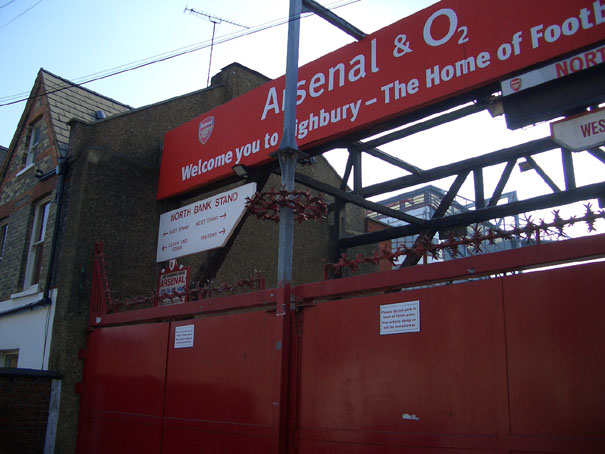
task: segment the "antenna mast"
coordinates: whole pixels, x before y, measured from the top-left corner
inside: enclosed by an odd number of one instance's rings
[[[210,79],[212,59],[214,43],[215,35],[216,25],[224,22],[233,25],[246,29],[249,29],[250,27],[241,24],[203,12],[191,8],[185,7],[184,13],[188,12],[191,14],[207,18],[213,25],[212,37],[211,41],[210,54],[207,82],[207,88],[210,84]]]

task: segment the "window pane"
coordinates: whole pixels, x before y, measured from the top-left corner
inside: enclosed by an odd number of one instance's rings
[[[46,202],[39,207],[39,215],[38,232],[36,242],[39,242],[44,240],[46,232],[46,225],[47,223],[50,204],[49,202]]]
[[[8,226],[8,224],[4,224],[0,226],[0,258],[4,256],[5,247],[7,238]]]
[[[33,163],[34,159],[34,156],[40,142],[41,131],[41,127],[40,122],[37,122],[32,128],[29,140],[28,149],[25,165],[27,166]]]
[[[32,250],[33,256],[33,263],[32,276],[30,284],[33,285],[39,282],[40,278],[41,265],[42,261],[43,247],[43,243],[38,244],[40,245],[35,245],[33,251]]]
[[[34,225],[32,231],[31,241],[25,280],[25,289],[39,283],[41,273],[44,248],[44,242],[50,206],[50,202],[46,201],[37,206],[34,218]]]
[[[9,351],[0,351],[0,367],[16,368],[18,363],[18,350],[13,350]]]

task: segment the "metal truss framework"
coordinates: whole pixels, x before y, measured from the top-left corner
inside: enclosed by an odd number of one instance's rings
[[[561,161],[565,187],[561,190],[531,156],[561,147],[547,137],[447,165],[425,170],[382,151],[378,147],[389,143],[484,110],[500,102],[498,85],[494,84],[469,94],[449,99],[435,105],[390,121],[352,137],[311,150],[305,150],[310,157],[335,148],[347,148],[349,153],[346,168],[340,188],[336,188],[298,173],[294,174],[296,182],[334,197],[334,238],[336,246],[331,258],[337,260],[342,250],[351,247],[418,234],[418,241],[431,241],[438,230],[464,226],[501,217],[597,198],[601,205],[605,205],[605,182],[577,187],[571,150],[561,148]],[[454,176],[455,180],[430,220],[421,219],[367,200],[367,198]],[[342,237],[338,219],[346,202],[407,222],[407,225],[350,237]],[[517,162],[526,169],[533,169],[551,189],[552,193],[524,200],[498,205],[500,198]],[[362,183],[362,152],[400,168],[406,175],[385,182],[364,187]],[[365,36],[363,32],[312,0],[302,0],[303,8],[316,14],[359,41]],[[475,211],[446,215],[461,187],[471,173],[474,180],[474,193]],[[485,168],[506,163],[493,194],[486,198],[483,174]],[[605,165],[605,152],[602,147],[585,150]],[[377,134],[415,122],[419,122],[366,142],[361,140]],[[415,265],[420,258],[416,256],[408,256],[401,266]],[[587,106],[597,106],[604,93],[595,93],[594,99]],[[349,191],[346,186],[353,171],[353,190]],[[438,114],[432,119],[425,118]]]
[[[344,236],[339,223],[335,221],[333,236],[334,246],[329,259],[336,262],[345,249],[413,235],[428,242],[439,231],[468,226],[472,224],[597,198],[601,206],[605,206],[605,181],[578,187],[573,162],[573,152],[563,148],[547,137],[491,152],[480,156],[429,169],[423,169],[378,149],[384,145],[497,106],[501,103],[500,88],[497,82],[467,93],[442,100],[438,103],[408,113],[349,136],[309,149],[299,156],[299,163],[309,162],[313,157],[334,149],[348,149],[348,159],[340,188],[295,172],[295,182],[334,198],[331,208],[337,221],[348,203],[406,222],[406,225],[354,236]],[[447,177],[456,177],[430,220],[422,219],[368,200],[368,198],[433,182]],[[534,170],[550,188],[551,193],[504,204],[497,204],[516,164],[526,170]],[[392,180],[363,187],[362,157],[364,153],[401,169],[403,175]],[[312,0],[302,0],[303,11],[311,11],[359,41],[365,36],[363,32]],[[565,188],[559,188],[548,174],[535,161],[533,155],[559,149]],[[455,214],[446,214],[467,178],[474,178],[474,210]],[[270,173],[281,174],[277,161],[254,169],[245,168],[245,173],[222,183],[229,184],[243,178],[258,182],[262,187]],[[484,175],[485,168],[505,164],[493,193],[485,194]],[[605,148],[598,147],[582,151],[594,156],[596,165],[605,164]],[[586,108],[597,106],[605,97],[605,92],[596,88],[593,100],[587,103]],[[221,257],[214,257],[213,262],[220,262],[229,249],[232,241],[222,250]],[[401,266],[415,265],[419,258],[408,257]],[[605,73],[605,68],[592,68],[593,72]],[[353,189],[346,187],[352,173]],[[576,114],[583,109],[577,109],[569,114]],[[379,134],[385,134],[377,138],[366,140]],[[205,277],[212,278],[212,272]],[[215,265],[206,269],[216,269]]]
[[[421,169],[414,165],[382,151],[378,147],[389,143],[484,110],[499,100],[491,94],[497,92],[497,87],[489,87],[480,92],[457,98],[428,109],[402,117],[372,130],[351,138],[313,150],[306,150],[312,156],[327,151],[332,148],[346,148],[349,154],[342,185],[337,188],[300,174],[295,175],[297,182],[335,198],[335,219],[344,205],[348,203],[406,222],[406,225],[354,236],[340,236],[340,232],[335,232],[338,249],[335,254],[336,259],[343,249],[413,235],[430,239],[439,231],[518,214],[597,198],[602,202],[605,197],[605,181],[583,186],[577,186],[573,162],[573,152],[563,148],[548,137],[542,138],[453,163],[429,169]],[[367,198],[440,180],[449,177],[456,177],[431,219],[425,220],[367,200]],[[516,164],[526,169],[533,169],[550,188],[551,193],[501,205],[498,202]],[[362,185],[363,168],[361,162],[362,152],[400,168],[403,175],[392,180],[367,186]],[[561,164],[565,187],[560,189],[531,156],[560,148]],[[474,211],[446,215],[462,185],[469,177],[474,179]],[[486,168],[501,164],[505,164],[493,193],[486,195],[483,175]],[[582,151],[593,156],[597,165],[605,164],[605,151],[600,147]],[[417,123],[386,134],[376,139],[363,141],[363,136],[368,137],[413,122]],[[347,190],[346,183],[353,173],[353,190]],[[404,261],[403,266],[416,264],[417,260]],[[433,118],[417,122],[421,118],[429,116]]]

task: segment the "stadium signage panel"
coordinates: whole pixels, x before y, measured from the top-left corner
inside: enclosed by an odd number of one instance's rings
[[[605,144],[605,108],[601,108],[572,117],[557,122],[551,123],[551,136],[553,140],[569,150],[574,151],[578,151],[600,146]]]
[[[244,214],[247,199],[253,196],[256,191],[256,183],[250,183],[165,213],[160,216],[156,262],[162,262],[208,250],[219,248],[225,245]]]
[[[605,63],[605,43],[594,48],[579,53],[567,58],[545,66],[514,77],[501,82],[501,92],[505,97],[542,84],[557,79],[589,69],[597,65]]]
[[[509,0],[503,4],[500,0],[444,0],[434,5],[335,51],[300,68],[297,89],[297,118],[296,135],[299,147],[303,149],[343,136],[436,102],[492,83],[523,69],[599,42],[605,35],[605,0],[531,0]],[[281,141],[285,78],[281,76],[166,133],[157,196],[162,199],[183,193],[232,175],[232,166],[239,164],[253,166],[268,162]]]

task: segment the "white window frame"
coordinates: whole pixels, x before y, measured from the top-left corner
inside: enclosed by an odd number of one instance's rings
[[[31,125],[28,143],[28,149],[26,157],[25,166],[26,167],[33,165],[35,153],[40,145],[42,123],[40,118]]]
[[[5,363],[7,362],[7,358],[9,358],[16,355],[17,363],[16,367],[18,367],[19,353],[19,349],[13,349],[9,350],[0,350],[0,368],[10,367]]]
[[[29,127],[28,137],[27,152],[25,159],[24,167],[16,174],[17,177],[21,175],[34,166],[34,161],[35,155],[39,147],[42,134],[42,117],[32,123]]]
[[[44,199],[36,204],[29,247],[25,278],[24,283],[24,291],[38,285],[40,278],[45,239],[47,231],[48,219],[50,212],[50,199]]]

